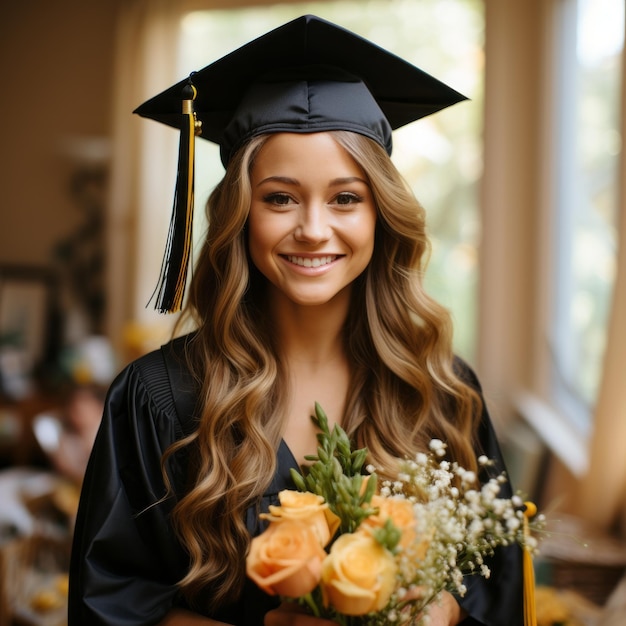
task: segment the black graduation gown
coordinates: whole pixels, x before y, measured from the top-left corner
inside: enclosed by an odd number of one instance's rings
[[[158,623],[172,606],[186,606],[176,586],[188,567],[187,555],[175,537],[169,519],[176,495],[163,500],[166,491],[161,472],[161,455],[171,444],[192,430],[195,398],[189,373],[177,356],[184,338],[177,340],[127,366],[110,386],[102,422],[86,472],[75,529],[70,571],[69,626],[145,626]],[[460,601],[470,616],[464,625],[515,626],[522,623],[522,563],[519,548],[513,547],[498,551],[491,564],[492,576],[488,581],[475,575],[468,579],[468,593]],[[276,604],[276,599],[266,595],[248,580],[241,599],[210,617],[239,626],[262,626],[264,613]],[[260,510],[267,510],[269,504],[277,504],[279,490],[293,488],[289,468],[297,468],[297,462],[283,441],[277,452],[277,472],[262,500]],[[488,415],[484,412],[480,432],[481,452],[502,463],[502,458]],[[168,469],[176,494],[181,496],[185,483],[185,455],[178,453],[170,462]],[[252,537],[260,532],[258,509],[253,507],[248,511],[246,523]],[[471,371],[467,370],[471,383],[478,384]]]

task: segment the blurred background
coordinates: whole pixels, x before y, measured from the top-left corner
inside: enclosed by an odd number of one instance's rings
[[[626,563],[626,256],[625,160],[622,145],[625,123],[624,0],[330,0],[314,2],[222,0],[26,0],[0,3],[0,74],[3,84],[0,123],[0,517],[1,624],[61,624],[64,578],[50,584],[49,570],[63,573],[77,491],[108,383],[128,361],[168,340],[176,316],[160,316],[148,303],[157,281],[173,197],[178,141],[177,132],[131,115],[134,108],[152,95],[264,32],[304,13],[312,13],[348,27],[404,57],[469,96],[470,100],[396,132],[393,158],[427,211],[433,251],[426,279],[430,292],[453,311],[456,350],[477,369],[516,486],[554,520],[544,542],[537,575],[559,593],[543,602],[566,611],[571,624],[626,624],[623,579]],[[203,238],[205,199],[223,173],[216,146],[197,141],[195,242]],[[17,595],[7,586],[21,575],[38,581]]]

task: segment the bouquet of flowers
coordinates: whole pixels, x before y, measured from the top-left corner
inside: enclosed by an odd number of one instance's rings
[[[312,462],[305,476],[293,471],[292,477],[298,491],[285,490],[279,494],[280,506],[272,506],[264,517],[269,523],[266,530],[252,540],[247,562],[247,574],[264,592],[307,605],[313,615],[327,618],[345,626],[378,626],[384,624],[419,624],[443,590],[463,596],[465,592],[464,577],[472,573],[489,578],[490,572],[485,560],[497,547],[518,543],[530,554],[536,549],[536,542],[529,532],[522,499],[498,498],[503,476],[491,479],[478,490],[474,473],[444,459],[446,445],[439,440],[431,440],[429,453],[419,453],[412,459],[405,460],[395,481],[379,481],[373,467],[364,468],[367,449],[352,450],[347,434],[337,425],[330,431],[323,409],[318,404],[313,419],[319,429],[317,455],[306,458]],[[490,459],[481,457],[478,465],[490,464]]]

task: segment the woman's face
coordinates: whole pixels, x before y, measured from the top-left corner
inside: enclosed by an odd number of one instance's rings
[[[300,134],[279,132],[268,139],[257,154],[251,172],[252,196],[249,219],[249,249],[252,261],[273,287],[296,304],[310,306],[326,304],[341,294],[348,294],[350,285],[364,270],[372,257],[376,222],[376,208],[366,175],[344,148],[327,133]]]

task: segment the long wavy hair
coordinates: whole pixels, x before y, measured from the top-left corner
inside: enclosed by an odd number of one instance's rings
[[[196,432],[173,446],[171,452],[193,443],[190,488],[173,509],[175,528],[190,557],[190,569],[180,586],[191,602],[209,587],[211,609],[236,599],[245,579],[245,559],[250,540],[245,523],[246,508],[256,504],[272,479],[286,411],[286,372],[281,368],[266,313],[266,281],[249,259],[247,248],[247,222],[251,198],[250,170],[266,137],[256,137],[236,154],[207,203],[208,231],[190,285],[186,314],[198,329],[189,345],[188,362],[200,388],[200,413]],[[360,135],[344,131],[332,131],[332,135],[366,172],[378,212],[373,258],[363,274],[354,283],[344,337],[346,352],[351,368],[351,382],[342,425],[358,447],[368,447],[370,461],[383,476],[393,476],[398,459],[426,449],[431,438],[438,437],[447,442],[449,455],[467,468],[476,467],[472,443],[481,407],[479,394],[455,374],[450,314],[423,291],[422,276],[430,250],[425,228],[425,213],[385,152],[378,144]]]

